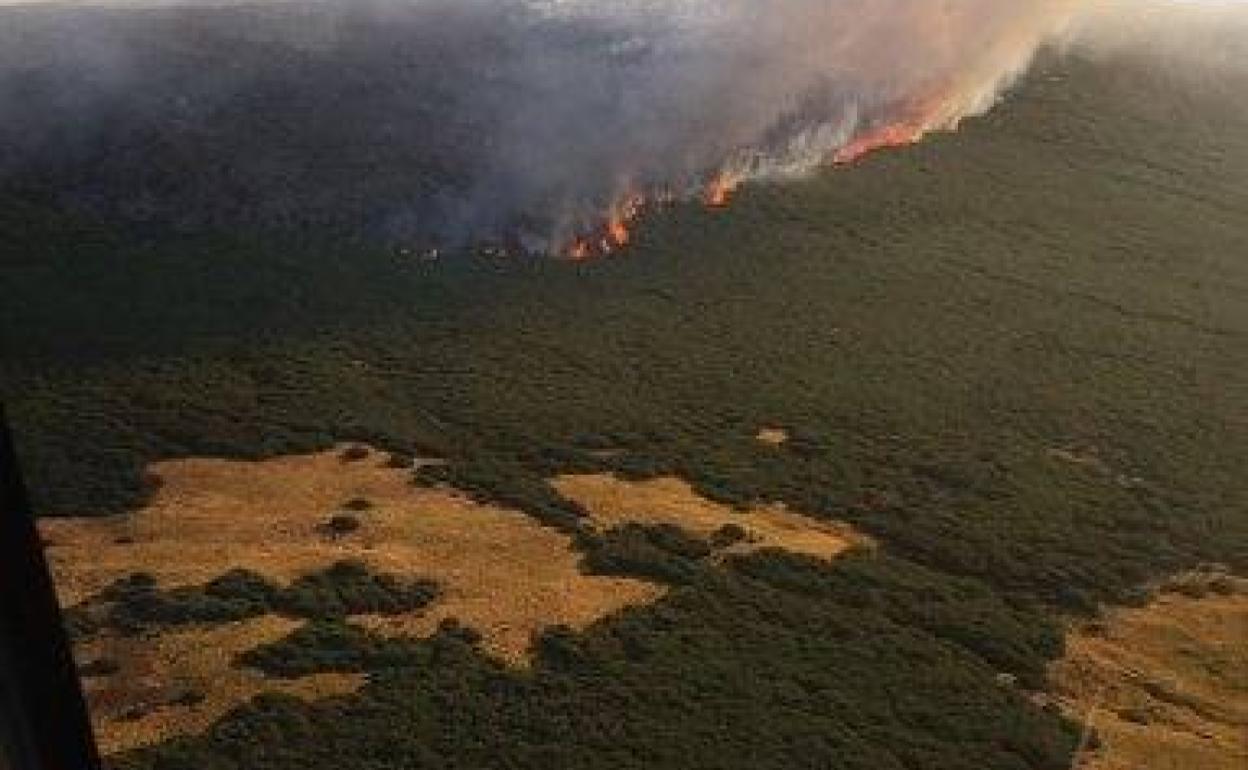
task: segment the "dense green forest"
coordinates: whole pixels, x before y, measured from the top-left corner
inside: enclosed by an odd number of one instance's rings
[[[502,669],[473,648],[471,634],[449,633],[382,655],[363,694],[314,706],[266,697],[228,717],[210,734],[123,759],[131,768],[658,767],[1064,768],[1074,729],[996,679],[1003,670],[1037,687],[1046,661],[1060,652],[1054,614],[1137,600],[1151,578],[1209,560],[1248,570],[1248,104],[1130,63],[1049,62],[998,110],[954,133],[800,183],[748,185],[726,211],[685,204],[647,215],[626,254],[581,264],[462,255],[430,261],[308,234],[303,238],[141,232],[54,208],[38,197],[9,190],[0,209],[0,380],[38,506],[49,515],[110,513],[138,505],[150,488],[145,462],[183,456],[263,457],[355,440],[450,461],[425,473],[574,531],[581,512],[545,482],[553,472],[603,468],[638,477],[675,472],[716,500],[786,502],[808,515],[846,520],[878,539],[881,549],[828,566],[769,552],[707,570],[679,536],[627,531],[586,547],[588,569],[646,574],[679,586],[657,605],[628,611],[579,634],[555,629],[539,642],[539,665],[529,674]],[[284,645],[336,644],[369,661],[370,638],[329,623]],[[761,425],[787,428],[793,439],[776,449],[754,439]]]

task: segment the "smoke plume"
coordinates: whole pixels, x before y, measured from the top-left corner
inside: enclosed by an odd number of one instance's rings
[[[258,3],[150,2],[0,7],[0,184],[86,212],[164,227],[322,228],[421,247],[495,240],[532,250],[608,251],[628,241],[627,221],[645,206],[696,196],[719,205],[747,178],[797,176],[826,163],[846,163],[877,147],[909,142],[990,108],[1044,46],[1057,42],[1111,52],[1136,49],[1175,23],[1117,25],[1122,18],[1141,19],[1140,3],[1081,0],[486,0],[291,1]],[[1202,15],[1170,4],[1144,2],[1159,14]],[[1185,37],[1171,34],[1174,57],[1184,54]],[[1212,50],[1233,50],[1232,41],[1216,34]]]

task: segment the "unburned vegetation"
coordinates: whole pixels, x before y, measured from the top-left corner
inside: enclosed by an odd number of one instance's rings
[[[247,569],[234,569],[204,585],[162,590],[148,573],[136,572],[119,579],[92,597],[68,609],[66,618],[71,634],[84,639],[106,631],[131,637],[195,623],[223,623],[269,614],[324,620],[364,614],[390,615],[419,612],[438,596],[438,584],[426,579],[403,580],[390,575],[375,575],[360,561],[340,561],[324,570],[300,576],[288,587],[279,587]]]

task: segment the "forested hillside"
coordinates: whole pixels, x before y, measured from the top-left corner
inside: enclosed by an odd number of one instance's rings
[[[551,632],[531,675],[502,670],[454,634],[414,645],[407,663],[376,671],[363,694],[317,706],[269,698],[235,713],[208,736],[126,758],[123,767],[192,768],[378,767],[665,767],[1064,768],[1075,745],[1075,728],[994,679],[1002,670],[1035,687],[1060,646],[1055,614],[1139,600],[1149,580],[1208,560],[1248,570],[1248,104],[1130,62],[1049,61],[996,111],[954,133],[796,183],[746,186],[727,210],[688,204],[648,215],[625,253],[584,263],[445,254],[438,261],[334,236],[156,231],[59,209],[26,188],[6,190],[0,212],[0,381],[37,503],[46,515],[123,512],[144,500],[147,461],[187,456],[267,457],[353,440],[450,461],[423,474],[523,510],[554,526],[575,531],[581,511],[546,483],[557,472],[604,469],[638,477],[678,474],[711,498],[738,503],[780,500],[809,515],[845,520],[878,539],[880,550],[827,565],[773,552],[697,574],[657,604],[606,620],[583,634]],[[755,440],[760,426],[784,427],[791,439],[777,449]]]

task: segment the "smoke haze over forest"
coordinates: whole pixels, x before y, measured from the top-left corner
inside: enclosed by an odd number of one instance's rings
[[[799,175],[828,162],[847,162],[877,147],[912,141],[989,109],[1047,45],[1118,55],[1153,51],[1161,67],[1203,59],[1215,67],[1242,62],[1245,15],[1237,5],[1075,0],[913,2],[909,0],[715,0],[617,2],[602,0],[373,0],[366,2],[28,4],[5,8],[0,34],[0,183],[51,197],[60,205],[133,222],[183,228],[230,225],[296,229],[313,225],[389,241],[458,245],[485,238],[508,238],[531,249],[547,250],[657,199],[724,195],[745,178]]]

